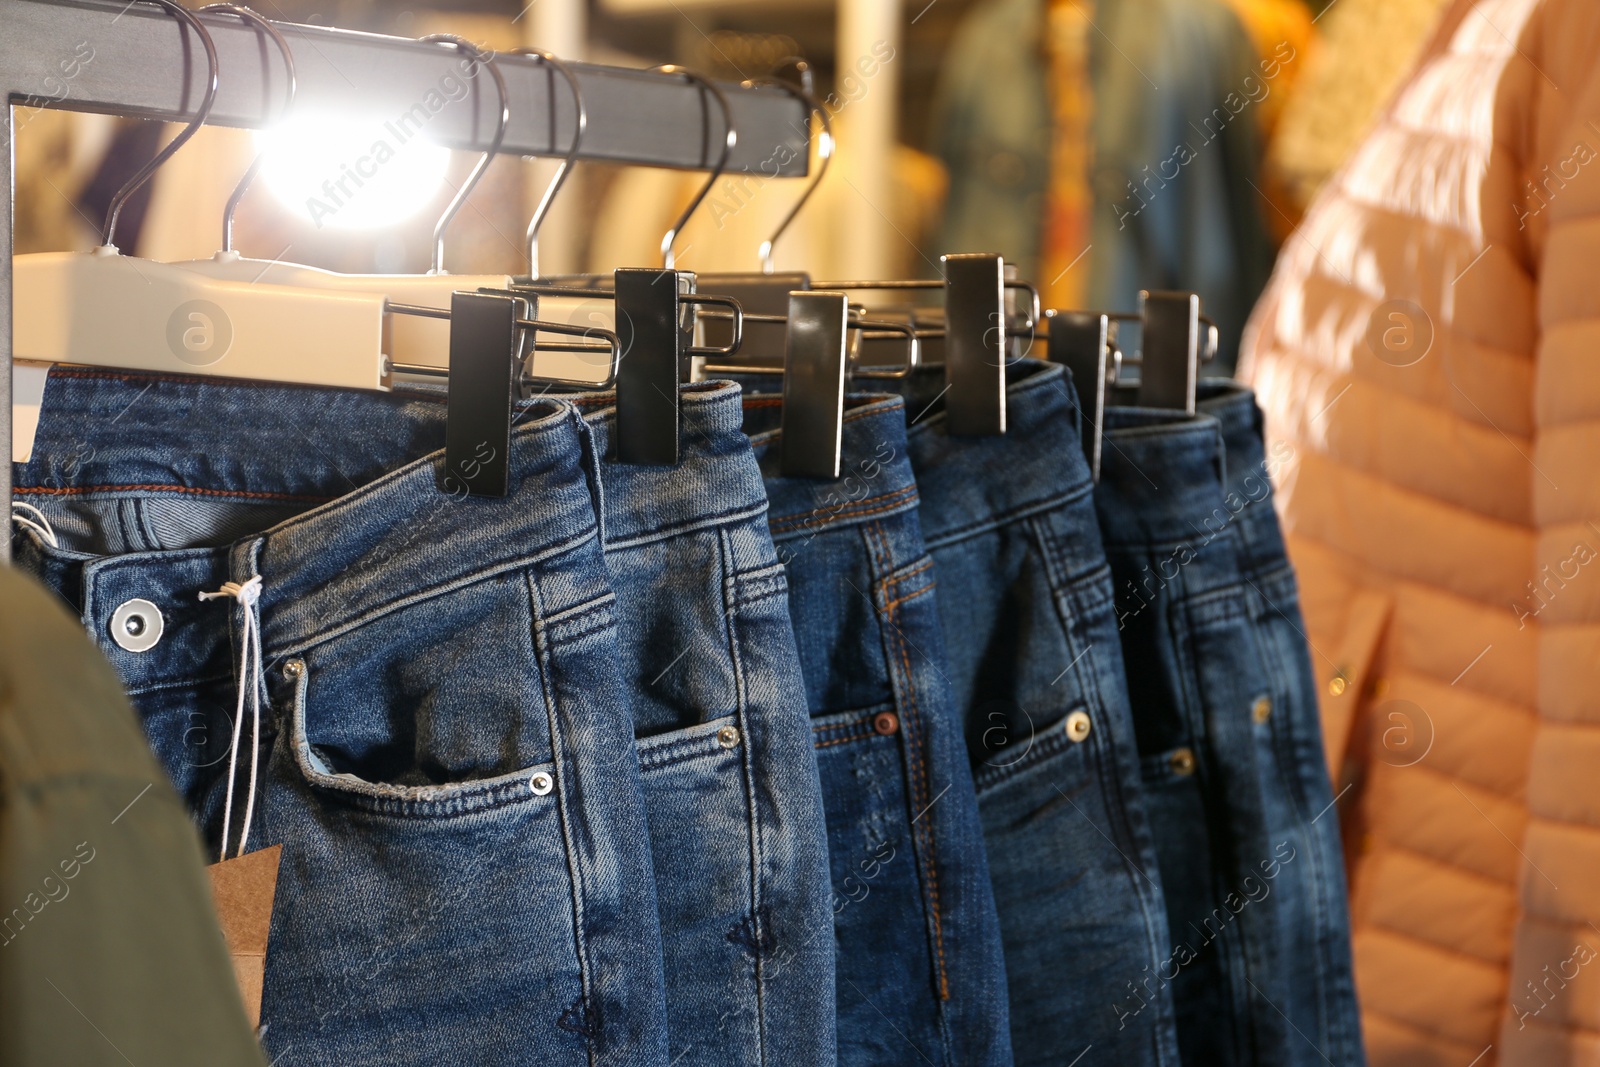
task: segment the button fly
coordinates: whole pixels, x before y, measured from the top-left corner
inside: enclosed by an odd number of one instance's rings
[[[144,599],[130,599],[116,608],[112,615],[109,629],[112,638],[119,647],[131,652],[144,652],[155,646],[159,642],[164,630],[164,619],[156,605]]]

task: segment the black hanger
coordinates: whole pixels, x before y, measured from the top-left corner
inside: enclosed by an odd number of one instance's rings
[[[1078,398],[1079,427],[1084,449],[1094,480],[1098,481],[1101,463],[1102,441],[1101,429],[1107,402],[1107,387],[1114,375],[1111,317],[1104,313],[1064,311],[1046,311],[1048,326],[1047,348],[1048,358],[1067,367]]]

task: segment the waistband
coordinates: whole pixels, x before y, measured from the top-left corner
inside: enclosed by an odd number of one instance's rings
[[[922,510],[922,527],[929,548],[960,540],[1091,493],[1093,484],[1079,436],[1076,398],[1063,366],[1025,359],[1007,367],[1007,434],[988,437],[951,437],[938,400],[944,387],[941,379],[913,379],[902,387],[909,421],[908,449],[924,501],[939,500],[939,506]]]
[[[846,410],[841,429],[841,475],[834,480],[784,477],[778,472],[780,430],[765,428],[776,422],[782,401],[781,396],[750,395],[745,402],[745,428],[764,476],[770,505],[769,526],[774,541],[810,536],[820,530],[883,520],[918,507],[918,490],[907,447],[905,404],[901,397],[854,393],[846,398]]]
[[[1103,420],[1106,432],[1096,499],[1106,546],[1144,546],[1211,541],[1233,522],[1224,506],[1225,456],[1219,420],[1203,413],[1191,417],[1167,410],[1109,407]]]
[[[614,392],[583,393],[566,397],[584,412],[600,456],[605,544],[607,551],[619,550],[701,529],[765,517],[767,497],[760,470],[743,429],[742,391],[737,382],[710,380],[683,386],[680,393],[680,463],[673,467],[621,464],[611,459],[616,431],[616,396]]]
[[[508,458],[510,491],[505,498],[459,497],[439,489],[445,409],[437,396],[324,389],[222,380],[57,369],[47,382],[33,462],[15,467],[18,498],[47,508],[52,498],[71,497],[134,509],[154,496],[183,501],[195,510],[218,504],[303,504],[307,510],[222,546],[130,552],[109,556],[53,552],[58,588],[72,588],[75,568],[83,615],[93,634],[104,639],[112,610],[131,596],[156,602],[164,614],[166,632],[159,655],[124,654],[102,639],[131,687],[179,674],[212,658],[221,609],[198,601],[196,594],[260,574],[263,648],[269,658],[315,643],[396,608],[567,552],[597,535],[595,453],[592,435],[575,408],[562,400],[538,399],[520,403]],[[552,615],[607,593],[602,568],[574,564],[572,579],[553,583],[544,607]]]

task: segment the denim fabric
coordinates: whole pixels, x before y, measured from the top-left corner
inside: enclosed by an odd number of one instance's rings
[[[295,1064],[667,1064],[666,1022],[652,863],[596,509],[595,453],[588,427],[569,403],[525,403],[512,436],[508,497],[454,497],[437,489],[445,420],[436,399],[58,369],[48,382],[33,461],[16,467],[18,498],[42,508],[63,540],[59,550],[19,536],[17,557],[68,601],[123,678],[151,744],[217,855],[245,611],[231,600],[202,602],[196,594],[260,574],[264,694],[261,781],[251,844],[284,846],[266,964],[262,1038],[269,1058]],[[157,604],[165,629],[152,649],[130,652],[109,637],[109,616],[130,597]],[[240,825],[250,748],[247,722],[232,824]]]
[[[1113,408],[1107,412],[1101,480],[1094,494],[1117,593],[1116,620],[1124,652],[1136,734],[1175,944],[1155,978],[1172,986],[1184,1062],[1222,1066],[1290,1062],[1289,1032],[1280,1006],[1277,910],[1292,889],[1280,876],[1305,858],[1293,841],[1270,835],[1258,765],[1256,706],[1270,691],[1257,646],[1247,585],[1239,568],[1235,529],[1207,525],[1224,498],[1224,455],[1218,421],[1146,409]]]
[[[616,594],[623,672],[633,709],[655,866],[665,960],[670,1057],[676,1067],[724,1067],[731,1064],[810,1067],[834,1063],[834,973],[826,828],[782,566],[767,528],[767,499],[759,468],[743,430],[740,389],[734,384],[711,382],[684,388],[680,464],[642,467],[603,460],[605,557]],[[616,434],[614,396],[580,396],[602,457]]]
[[[1351,963],[1349,916],[1338,818],[1324,754],[1314,674],[1298,600],[1297,587],[1272,502],[1271,478],[1286,456],[1287,445],[1276,444],[1270,459],[1264,447],[1262,417],[1250,391],[1226,379],[1202,382],[1198,409],[1219,421],[1226,454],[1226,490],[1222,509],[1205,520],[1208,529],[1233,526],[1248,595],[1246,599],[1263,667],[1266,724],[1255,732],[1270,839],[1289,842],[1299,859],[1284,867],[1277,886],[1276,911],[1281,964],[1274,1000],[1304,1041],[1291,1037],[1289,1064],[1361,1065],[1364,1057]]]
[[[899,397],[852,396],[842,429],[842,478],[835,480],[784,478],[778,472],[780,397],[749,397],[744,421],[766,477],[772,535],[788,573],[790,600],[827,817],[833,885],[833,943],[836,947],[839,1064],[844,1067],[923,1063],[949,1067],[1008,1067],[1011,1063],[1004,958],[976,800],[959,718],[951,705],[933,571],[918,522],[918,495],[908,455],[904,403]]]
[[[1170,948],[1155,848],[1144,810],[1121,652],[1116,638],[1111,583],[1095,520],[1090,476],[1079,441],[1076,409],[1063,369],[1026,360],[1008,369],[1008,434],[992,437],[952,437],[936,401],[942,381],[911,380],[909,449],[921,501],[921,524],[935,567],[953,697],[963,717],[1004,943],[1014,1056],[1019,1065],[1129,1065],[1178,1063],[1170,993],[1149,977]]]

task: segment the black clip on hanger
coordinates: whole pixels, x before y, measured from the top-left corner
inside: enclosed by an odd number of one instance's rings
[[[679,74],[706,90],[717,103],[726,130],[721,152],[707,182],[661,240],[663,269],[623,268],[614,272],[617,328],[631,331],[629,358],[622,362],[617,377],[616,460],[631,464],[674,465],[680,461],[680,383],[686,379],[690,356],[732,355],[742,341],[742,306],[732,297],[696,295],[694,274],[675,270],[674,245],[678,235],[724,171],[737,137],[726,95],[708,79],[670,64],[653,68],[662,73]],[[706,304],[726,306],[734,313],[732,337],[726,346],[693,347],[693,316],[684,314],[686,307]]]
[[[1200,355],[1200,300],[1197,294],[1186,292],[1142,291],[1140,295],[1142,326],[1141,341],[1141,370],[1137,403],[1142,407],[1177,410],[1192,415],[1195,411]]]
[[[782,315],[745,312],[744,319],[786,328],[784,363],[775,368],[767,358],[746,358],[734,363],[705,363],[706,374],[768,374],[781,370],[783,381],[779,467],[783,476],[831,479],[839,477],[842,459],[842,430],[846,382],[851,378],[906,378],[918,367],[920,358],[917,329],[909,323],[865,319],[843,291],[797,290],[788,294],[788,309]],[[860,346],[852,350],[848,335],[853,330],[861,340],[899,335],[908,343],[905,363],[893,367],[859,366]]]
[[[942,290],[944,295],[944,327],[918,328],[915,312],[907,316],[917,340],[942,340],[942,358],[917,363],[924,368],[942,367],[947,385],[945,393],[949,433],[966,436],[1002,435],[1006,428],[1005,396],[1009,341],[1018,337],[1032,339],[1041,315],[1038,291],[1028,282],[1006,278],[1003,257],[991,254],[951,254],[943,257],[944,281],[920,280],[817,282],[818,289],[865,290]],[[1010,291],[1026,293],[1027,307],[1021,325],[1013,325]]]
[[[1102,447],[1101,428],[1105,413],[1107,387],[1114,375],[1111,316],[1102,313],[1049,310],[1045,313],[1049,322],[1047,350],[1050,361],[1066,365],[1077,394],[1080,429],[1084,449],[1094,480],[1099,481]]]

